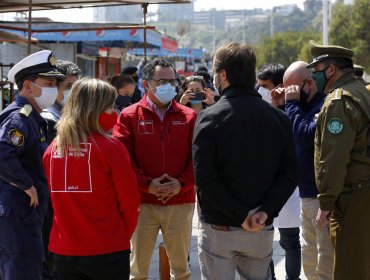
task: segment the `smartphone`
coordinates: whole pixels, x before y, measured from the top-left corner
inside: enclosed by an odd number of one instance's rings
[[[204,92],[196,92],[195,95],[194,99],[193,97],[192,100],[204,100],[205,98]]]

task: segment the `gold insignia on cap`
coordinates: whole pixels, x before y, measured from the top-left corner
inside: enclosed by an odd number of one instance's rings
[[[51,55],[49,57],[49,63],[53,66],[57,65],[56,64],[56,61],[55,57],[51,52]]]
[[[21,114],[27,117],[29,116],[33,109],[31,105],[29,104],[25,104],[27,105],[24,105],[20,111],[20,115]]]
[[[23,145],[24,143],[24,135],[20,131],[16,129],[13,129],[9,131],[8,136],[9,141],[14,145],[19,147]]]

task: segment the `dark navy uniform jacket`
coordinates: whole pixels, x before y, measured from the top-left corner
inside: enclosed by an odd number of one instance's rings
[[[298,182],[300,197],[317,197],[318,191],[315,180],[314,165],[314,142],[316,127],[316,122],[317,114],[319,113],[326,95],[318,92],[313,99],[302,109],[298,100],[288,100],[285,106],[285,111],[292,123],[293,127],[293,134],[299,169],[299,180]]]
[[[46,122],[37,111],[35,111],[24,97],[18,96],[15,102],[9,105],[0,115],[0,182],[6,182],[22,190],[26,190],[33,185],[39,192],[47,192],[47,183],[42,164],[42,157],[47,147],[46,138]]]
[[[11,104],[4,110],[0,113],[0,249],[12,251],[24,251],[31,250],[42,251],[41,236],[41,226],[46,212],[48,193],[47,183],[42,164],[42,157],[47,147],[46,138],[46,121],[42,118],[38,112],[34,110],[27,100],[21,96],[17,96],[16,101]],[[32,185],[37,189],[39,201],[39,206],[35,207],[29,207],[30,200],[24,190],[29,189]],[[19,239],[27,239],[26,243]]]

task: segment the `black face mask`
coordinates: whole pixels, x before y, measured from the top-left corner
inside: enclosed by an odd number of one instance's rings
[[[302,108],[306,107],[308,102],[307,101],[309,96],[311,92],[311,91],[310,89],[308,93],[304,92],[304,90],[303,90],[305,85],[307,81],[308,80],[305,80],[300,90],[300,104]]]
[[[115,101],[116,108],[121,111],[123,109],[131,104],[131,96],[126,96],[118,95],[118,96]]]

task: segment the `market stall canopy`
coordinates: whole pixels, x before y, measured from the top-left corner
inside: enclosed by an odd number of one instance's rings
[[[204,53],[202,49],[181,48],[177,48],[175,52],[172,52],[165,49],[153,48],[149,48],[147,51],[147,56],[166,57],[192,58],[201,59],[204,57]],[[131,55],[142,56],[144,55],[144,49],[142,48],[130,48],[127,53],[127,54]]]
[[[39,0],[32,0],[32,11],[42,10],[63,9],[75,8],[92,7],[104,6],[121,5],[131,5],[154,4],[180,4],[191,3],[191,0],[117,0],[113,1],[105,0],[60,0],[55,1]],[[29,11],[29,0],[0,0],[0,13],[7,12],[12,12]]]
[[[42,42],[112,42],[116,41],[121,43],[110,44],[110,46],[122,47],[122,44],[126,42],[130,42],[134,45],[139,46],[144,42],[144,33],[142,25],[120,23],[113,27],[111,23],[74,23],[52,22],[33,22],[33,28],[31,31],[32,37]],[[154,29],[154,27],[148,26],[146,37],[146,41],[149,47],[156,47],[175,52],[177,48],[177,41],[173,38]],[[4,22],[0,21],[0,31],[4,28],[8,33],[20,36],[25,40],[28,34],[27,25],[25,22]]]

